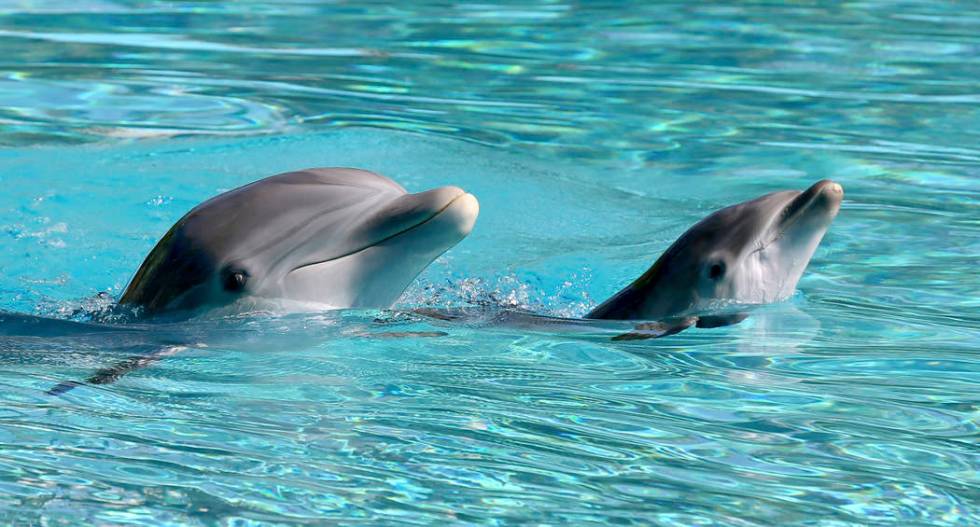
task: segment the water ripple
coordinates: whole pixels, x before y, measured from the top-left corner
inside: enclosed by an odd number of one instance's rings
[[[792,300],[756,311],[739,326],[686,332],[657,341],[612,342],[607,328],[579,336],[477,324],[445,325],[390,317],[398,329],[446,333],[434,338],[376,339],[378,313],[348,312],[279,318],[266,314],[174,324],[137,325],[78,336],[0,337],[0,524],[342,524],[805,525],[974,525],[980,522],[980,400],[977,396],[980,307],[977,132],[980,13],[966,3],[866,0],[839,4],[640,2],[548,2],[536,6],[286,2],[127,2],[86,0],[5,3],[0,34],[0,144],[22,147],[0,151],[1,308],[78,319],[116,298],[142,256],[181,213],[214,193],[287,168],[356,165],[389,174],[414,190],[455,183],[477,194],[485,208],[475,233],[428,269],[400,306],[500,305],[575,317],[635,277],[681,232],[708,211],[776,189],[799,188],[826,176],[844,183],[847,201]],[[43,394],[53,385],[173,339],[193,346],[111,385],[81,387],[56,399]],[[177,136],[236,136],[231,139],[135,140]]]

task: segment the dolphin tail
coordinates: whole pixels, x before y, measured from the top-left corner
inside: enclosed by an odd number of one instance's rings
[[[61,382],[45,392],[47,395],[58,396],[68,392],[76,387],[84,385],[96,385],[109,384],[114,382],[124,375],[135,370],[147,367],[164,358],[188,349],[187,346],[166,346],[147,354],[134,356],[97,371],[83,382],[71,380]]]

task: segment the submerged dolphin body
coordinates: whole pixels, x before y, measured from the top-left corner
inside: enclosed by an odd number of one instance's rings
[[[838,183],[823,179],[804,191],[784,191],[772,193],[716,211],[693,226],[675,241],[646,272],[629,285],[588,313],[585,318],[600,319],[666,321],[662,326],[673,333],[695,324],[699,327],[714,327],[738,322],[745,318],[745,314],[731,313],[731,306],[777,302],[788,298],[794,291],[815,250],[838,212],[843,198],[843,189]],[[704,314],[728,309],[729,314]]]
[[[147,316],[173,310],[192,310],[229,304],[244,298],[287,300],[325,304],[335,308],[356,307],[389,307],[410,283],[434,259],[464,238],[472,229],[479,211],[477,199],[457,187],[447,186],[411,195],[391,179],[368,171],[346,168],[321,168],[278,174],[219,195],[193,208],[169,230],[145,259],[121,298],[119,304],[135,306]]]

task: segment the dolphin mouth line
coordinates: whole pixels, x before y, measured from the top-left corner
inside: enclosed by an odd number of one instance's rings
[[[820,193],[820,189],[807,195],[807,193],[814,188],[812,187],[798,195],[788,204],[784,207],[780,213],[780,218],[776,220],[779,225],[779,229],[775,236],[766,242],[762,243],[753,253],[764,251],[770,246],[778,241],[808,212],[812,209]],[[801,203],[801,198],[804,198]]]
[[[341,255],[326,259],[303,264],[290,270],[290,273],[306,268],[326,263],[353,255],[359,253],[372,247],[377,246],[423,226],[441,215],[460,199],[470,194],[464,191],[453,198],[442,207],[423,220],[413,225],[381,239]]]

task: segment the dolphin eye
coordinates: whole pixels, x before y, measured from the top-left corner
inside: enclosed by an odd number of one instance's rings
[[[244,290],[248,280],[249,275],[246,271],[238,269],[226,269],[223,271],[222,286],[225,291],[236,293]]]
[[[714,263],[709,267],[708,272],[708,276],[713,280],[717,280],[723,277],[726,270],[726,266],[724,261],[719,261]]]

